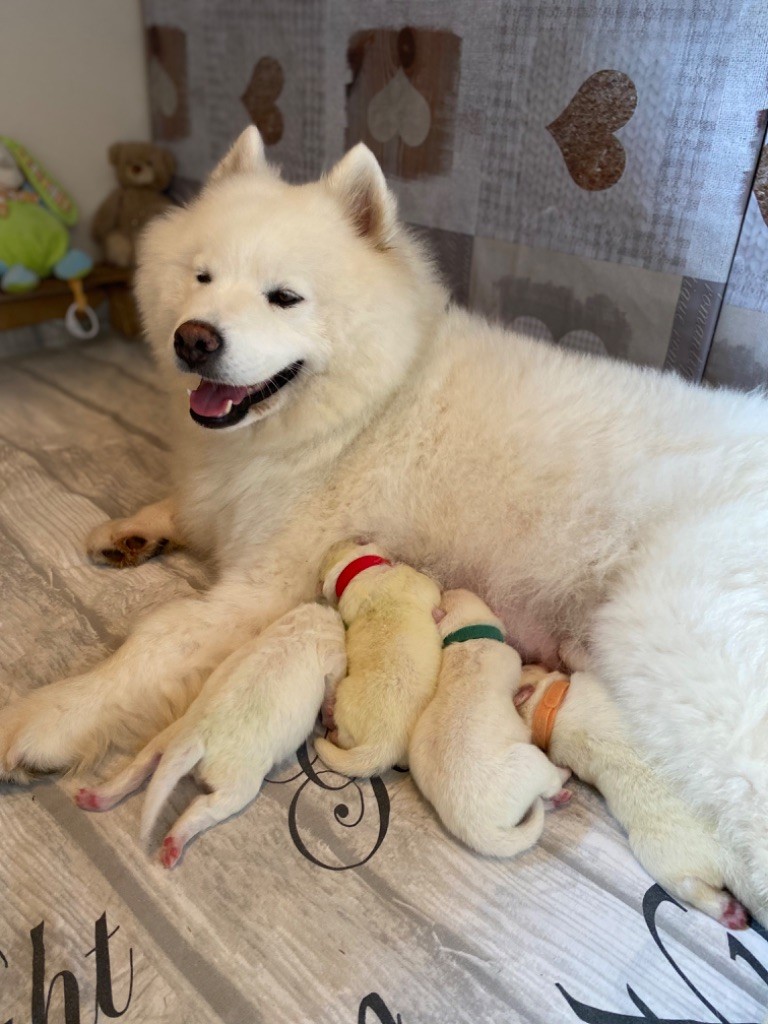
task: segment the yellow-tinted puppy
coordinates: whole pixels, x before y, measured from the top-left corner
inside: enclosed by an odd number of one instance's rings
[[[324,597],[338,607],[346,627],[348,674],[337,686],[333,711],[336,743],[320,738],[314,743],[318,754],[330,769],[352,777],[369,777],[397,764],[406,765],[409,740],[416,721],[433,694],[440,665],[441,641],[434,618],[442,594],[434,580],[404,564],[392,564],[375,545],[347,542],[330,549],[321,568],[321,581]]]

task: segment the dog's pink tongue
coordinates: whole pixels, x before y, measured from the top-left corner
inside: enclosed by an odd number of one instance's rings
[[[200,416],[215,418],[225,415],[230,408],[229,403],[236,405],[243,401],[248,393],[248,387],[238,387],[202,380],[198,388],[190,393],[190,408]]]

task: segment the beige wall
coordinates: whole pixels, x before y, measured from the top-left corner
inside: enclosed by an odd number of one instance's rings
[[[141,17],[139,0],[2,0],[0,36],[0,134],[7,134],[27,146],[74,197],[80,207],[81,221],[74,233],[77,243],[95,252],[87,231],[92,213],[116,183],[105,153],[110,142],[149,139],[149,118]]]

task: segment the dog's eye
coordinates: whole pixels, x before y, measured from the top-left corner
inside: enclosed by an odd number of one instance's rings
[[[210,273],[206,272],[198,272],[196,275],[196,279],[198,283],[205,284],[211,283],[212,279]]]
[[[288,308],[294,306],[303,301],[303,297],[288,289],[274,289],[267,294],[268,302],[281,308]]]

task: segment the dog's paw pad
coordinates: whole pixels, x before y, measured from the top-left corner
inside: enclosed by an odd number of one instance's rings
[[[123,543],[126,548],[131,551],[140,551],[144,549],[148,543],[146,538],[138,535],[132,535],[124,539]]]
[[[94,789],[82,788],[77,791],[75,798],[75,802],[80,809],[97,811],[102,809],[102,800]]]
[[[181,855],[182,849],[181,845],[175,837],[171,836],[167,836],[163,841],[160,856],[160,860],[163,866],[167,869],[174,867]]]
[[[743,930],[749,927],[750,919],[748,913],[744,907],[735,899],[731,897],[728,901],[723,912],[719,918],[719,922],[727,928],[733,930]]]
[[[149,559],[162,553],[169,543],[168,538],[149,538],[137,533],[124,533],[109,522],[93,530],[87,541],[87,548],[90,559],[98,564],[104,564],[119,568],[138,566]]]

